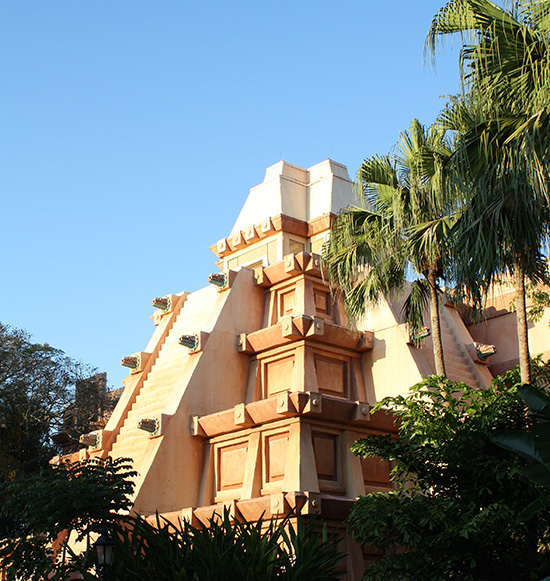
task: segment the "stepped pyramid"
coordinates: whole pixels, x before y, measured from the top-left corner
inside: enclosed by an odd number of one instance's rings
[[[362,461],[348,452],[352,442],[368,434],[394,432],[389,416],[369,414],[373,403],[387,395],[406,394],[409,387],[435,371],[429,336],[419,350],[410,341],[406,328],[400,322],[400,303],[383,303],[353,330],[346,325],[342,304],[331,297],[322,273],[320,254],[334,217],[341,208],[354,203],[353,188],[346,167],[329,159],[306,170],[282,161],[268,168],[263,183],[252,189],[231,232],[212,247],[220,271],[206,287],[196,292],[169,295],[154,301],[159,307],[152,317],[156,328],[147,347],[123,360],[131,368],[123,394],[105,429],[90,434],[90,447],[77,453],[80,457],[95,456],[132,457],[138,476],[133,508],[143,515],[160,514],[203,522],[223,505],[253,520],[263,515],[268,518],[299,507],[304,515],[319,513],[334,527],[340,527],[357,495],[391,488],[388,465],[374,459]],[[452,305],[441,306],[444,349],[450,377],[482,387],[488,386],[492,377],[485,363],[478,358],[473,339]],[[370,557],[346,537],[345,542],[347,579],[359,579]]]

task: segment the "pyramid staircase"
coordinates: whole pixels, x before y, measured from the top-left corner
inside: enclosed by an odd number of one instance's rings
[[[205,328],[204,313],[205,303],[211,304],[217,297],[214,289],[208,287],[188,295],[183,307],[173,321],[152,365],[139,390],[135,394],[133,403],[129,407],[125,418],[113,444],[110,455],[114,457],[131,457],[134,461],[134,466],[138,471],[147,447],[147,441],[152,435],[138,428],[138,423],[141,419],[154,418],[160,423],[162,413],[166,411],[178,385],[178,379],[189,359],[189,350],[178,342],[182,335],[193,333]]]

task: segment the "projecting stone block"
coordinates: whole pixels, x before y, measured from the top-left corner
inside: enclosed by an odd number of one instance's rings
[[[241,353],[251,354],[255,352],[251,345],[246,333],[241,334],[237,335],[237,351]]]
[[[245,240],[247,244],[250,244],[254,242],[259,239],[259,236],[254,226],[249,226],[243,231],[243,235]]]
[[[232,235],[229,242],[232,249],[233,250],[237,250],[246,246],[246,241],[243,236],[243,234],[240,230]]]
[[[296,254],[290,254],[284,257],[284,267],[285,273],[292,276],[300,273],[301,271],[300,265],[296,258]]]
[[[304,406],[303,411],[304,414],[320,414],[322,411],[322,397],[320,393],[314,392],[307,392],[308,400]]]
[[[245,404],[241,403],[242,404],[237,404],[234,408],[234,419],[235,425],[242,428],[249,427],[255,425],[250,415],[246,409]]]
[[[305,268],[305,272],[312,275],[320,277],[321,275],[321,257],[317,254],[312,254],[310,259],[307,263]]]
[[[298,339],[302,337],[302,333],[299,331],[298,327],[294,324],[292,316],[286,316],[281,319],[281,328],[283,337],[289,339]]]
[[[264,267],[256,272],[255,273],[254,278],[255,276],[255,284],[259,286],[266,287],[268,287],[272,285],[272,284],[268,276],[267,276]]]
[[[371,331],[366,331],[362,333],[362,334],[358,342],[357,347],[357,351],[365,351],[373,349],[374,339],[374,333]]]
[[[121,359],[121,365],[129,368],[131,374],[135,374],[139,373],[143,371],[147,363],[151,353],[143,352],[138,352],[126,357]]]
[[[279,514],[285,514],[289,511],[289,506],[284,493],[275,494],[271,495],[270,500],[271,515],[273,516]]]
[[[226,255],[231,252],[231,249],[228,241],[227,238],[223,238],[217,242],[217,253],[219,257],[222,257]]]
[[[364,422],[369,420],[370,416],[370,407],[368,403],[358,401],[352,416],[351,419],[352,422]]]
[[[316,492],[305,492],[305,502],[302,508],[301,513],[303,515],[309,515],[316,514],[321,512],[321,494]]]
[[[277,400],[277,413],[284,415],[296,415],[297,411],[288,391],[278,393]]]
[[[272,221],[269,217],[267,219],[261,222],[260,225],[260,232],[262,236],[262,237],[275,231]]]

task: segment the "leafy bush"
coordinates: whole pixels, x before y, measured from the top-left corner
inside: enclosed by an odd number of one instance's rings
[[[435,580],[458,579],[465,581],[539,579],[550,572],[548,558],[550,514],[541,511],[536,518],[525,521],[519,516],[539,495],[539,487],[522,473],[526,462],[518,456],[497,446],[492,437],[503,431],[528,429],[531,418],[515,386],[519,379],[517,370],[499,379],[488,390],[480,390],[436,376],[429,377],[412,388],[409,397],[388,397],[376,406],[379,414],[382,407],[390,409],[399,423],[399,437],[373,435],[355,443],[351,451],[360,456],[377,456],[395,463],[392,475],[397,490],[387,493],[378,493],[359,498],[346,522],[356,539],[384,552],[385,556],[368,569],[365,577],[372,580],[407,579]],[[544,377],[547,370],[534,373]]]
[[[13,580],[40,581],[44,579],[65,579],[67,572],[77,569],[88,555],[75,561],[65,541],[73,531],[79,539],[91,532],[98,532],[103,523],[121,519],[119,512],[129,510],[131,506],[130,496],[135,486],[131,479],[135,474],[128,459],[120,458],[96,459],[51,467],[29,477],[0,485],[0,561],[9,581]],[[55,561],[51,545],[64,539]]]

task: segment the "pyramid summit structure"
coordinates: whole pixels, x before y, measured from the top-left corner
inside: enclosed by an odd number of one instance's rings
[[[388,464],[375,459],[360,460],[348,451],[352,443],[365,435],[396,432],[390,416],[369,413],[374,404],[387,395],[406,394],[409,387],[435,371],[429,336],[421,348],[414,347],[400,318],[401,303],[383,303],[352,329],[347,325],[341,300],[332,296],[323,275],[320,254],[337,211],[356,202],[346,167],[329,159],[306,170],[282,161],[268,168],[263,183],[252,189],[230,233],[212,246],[219,268],[201,290],[191,293],[179,292],[154,299],[154,331],[147,346],[121,360],[131,370],[124,382],[124,391],[105,428],[86,435],[87,447],[72,455],[76,459],[90,457],[131,457],[138,474],[134,496],[134,510],[146,516],[158,512],[169,518],[183,518],[202,523],[225,506],[250,520],[301,510],[303,515],[319,514],[338,529],[358,495],[391,488]],[[467,327],[452,304],[441,306],[444,353],[449,377],[482,388],[488,386],[493,376],[478,339],[490,340],[492,327]],[[494,322],[498,327],[497,367],[510,367],[515,361],[508,344],[514,342],[513,313],[495,306]],[[360,579],[371,557],[345,535],[347,579]],[[547,340],[541,333],[539,344]]]
[[[263,183],[251,189],[247,199],[232,230],[230,235],[275,216],[283,215],[304,221],[309,221],[328,214],[337,214],[339,210],[355,202],[351,181],[346,167],[331,160],[327,160],[306,170],[283,161],[267,168]]]

